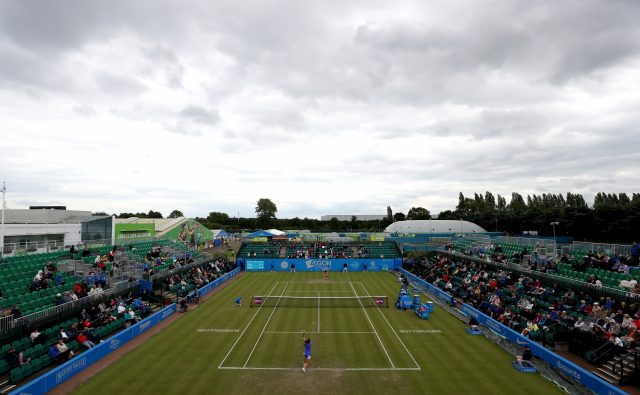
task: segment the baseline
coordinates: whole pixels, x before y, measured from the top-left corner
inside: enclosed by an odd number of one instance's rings
[[[420,368],[366,368],[368,367],[360,368],[330,368],[314,367],[309,370],[320,371],[420,371]],[[230,367],[229,366],[220,368],[218,369],[234,370],[264,370],[287,371],[299,371],[301,368],[292,368],[270,367]]]

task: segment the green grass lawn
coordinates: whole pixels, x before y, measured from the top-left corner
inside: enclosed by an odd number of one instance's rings
[[[331,273],[329,280],[321,280],[321,273],[248,273],[242,277],[78,388],[77,393],[86,394],[107,393],[134,394],[181,393],[206,394],[378,394],[400,393],[409,394],[538,394],[561,393],[560,389],[537,374],[521,374],[511,367],[512,356],[483,336],[471,336],[466,333],[464,323],[436,306],[429,320],[421,320],[411,311],[402,312],[394,308],[364,307],[357,301],[321,299],[334,296],[387,295],[392,306],[400,288],[396,277],[388,273]],[[313,297],[299,302],[283,298],[277,307],[249,307],[250,295],[273,295]],[[307,374],[301,373],[303,346],[301,332],[303,328],[312,341],[312,364]],[[244,300],[243,307],[235,307],[234,299],[242,294]]]

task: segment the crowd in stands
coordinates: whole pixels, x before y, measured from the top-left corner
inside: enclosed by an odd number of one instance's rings
[[[219,258],[215,260],[206,263],[200,266],[189,269],[187,272],[178,274],[178,273],[168,276],[164,281],[169,289],[175,289],[180,297],[185,297],[191,289],[198,289],[220,277],[223,274],[234,269],[231,264]],[[176,268],[179,267],[179,263],[176,263]]]
[[[293,242],[291,246],[288,250],[287,258],[293,259],[294,258],[311,259],[309,258],[324,259],[352,258],[353,254],[353,251],[350,245],[331,242],[323,242],[311,243]]]
[[[414,273],[514,330],[533,339],[541,339],[543,327],[550,327],[558,324],[568,329],[576,337],[596,348],[608,341],[617,347],[627,349],[637,347],[640,336],[640,306],[636,303],[628,303],[604,296],[597,298],[585,290],[562,289],[555,284],[544,287],[540,282],[525,275],[517,276],[514,272],[506,270],[490,270],[487,264],[463,259],[452,258],[438,254],[430,262],[426,257],[414,261],[411,269]]]
[[[152,312],[150,305],[144,302],[141,297],[135,298],[130,292],[128,296],[115,297],[108,301],[95,304],[87,309],[83,309],[65,325],[56,326],[54,331],[41,332],[39,328],[33,328],[27,340],[30,344],[29,351],[37,347],[45,347],[46,353],[51,360],[62,363],[74,357],[83,349],[89,349],[94,347],[102,341],[99,328],[103,328],[122,318],[127,325],[134,324]],[[17,351],[15,346],[12,346],[3,357],[11,368],[21,367],[31,362],[31,358],[27,357],[24,351]]]
[[[596,286],[603,286],[603,278],[592,271],[596,270],[603,270],[608,274],[616,273],[625,276],[621,278],[617,278],[613,285],[630,292],[640,294],[640,286],[634,276],[638,274],[638,260],[640,256],[640,244],[634,242],[628,255],[610,255],[600,252],[589,251],[574,257],[563,253],[556,262],[551,255],[542,259],[537,253],[539,245],[532,246],[531,251],[524,245],[521,252],[515,252],[509,257],[502,252],[502,247],[498,244],[491,246],[487,250],[482,246],[474,246],[463,249],[462,254],[474,256],[491,261],[505,263],[511,262],[528,264],[530,270],[551,274],[558,274],[560,267],[564,266],[577,273],[588,273],[583,281]],[[456,250],[454,245],[448,245],[447,250]],[[523,260],[528,257],[527,262]]]
[[[143,271],[150,275],[154,275],[156,270],[159,268],[163,268],[168,265],[169,270],[194,262],[194,258],[191,252],[187,251],[183,254],[179,256],[175,253],[169,254],[169,252],[163,251],[162,247],[153,247],[146,255],[146,260],[143,266]]]

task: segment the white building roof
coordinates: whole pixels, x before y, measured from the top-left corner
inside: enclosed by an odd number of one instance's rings
[[[92,216],[91,211],[69,210],[39,209],[7,209],[5,212],[5,224],[50,224],[79,223],[97,219],[109,217],[110,216]]]
[[[467,221],[453,220],[407,220],[405,221],[398,221],[388,226],[385,230],[385,232],[392,233],[475,233],[482,233],[487,231],[475,223]]]

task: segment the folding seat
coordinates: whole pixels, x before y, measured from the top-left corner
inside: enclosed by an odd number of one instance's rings
[[[20,341],[20,351],[25,350],[32,347],[32,343],[30,339],[30,337],[26,336],[28,337],[23,337]]]
[[[23,365],[22,370],[23,368],[23,378],[25,378],[33,374],[36,371],[36,367],[32,360],[30,363]]]
[[[9,371],[10,367],[9,363],[3,358],[4,359],[0,359],[0,374],[4,374]]]
[[[47,351],[44,346],[45,345],[39,344],[37,344],[37,345],[33,347],[33,353],[35,357],[39,357],[43,355]]]
[[[45,364],[45,360],[42,358],[38,358],[34,360],[30,363],[33,365],[34,371],[35,372],[37,372],[41,370],[48,365]],[[45,357],[49,358],[48,355]]]
[[[23,379],[24,375],[22,368],[18,367],[13,369],[10,372],[10,378],[11,382],[15,384],[20,382]]]

